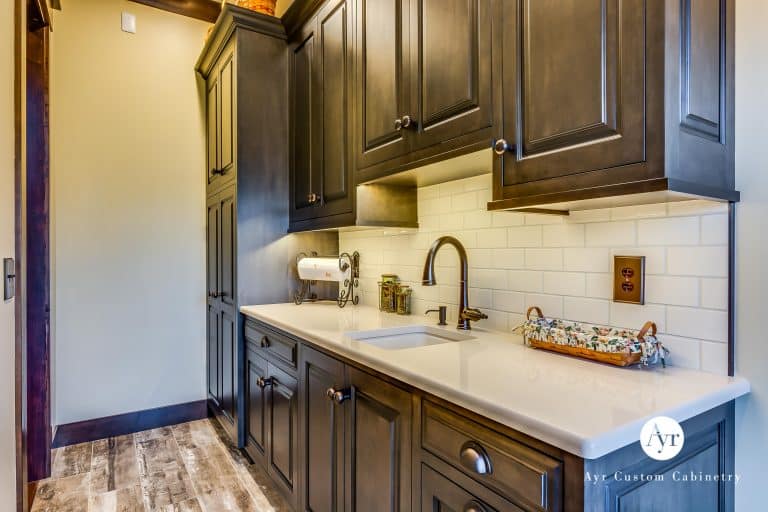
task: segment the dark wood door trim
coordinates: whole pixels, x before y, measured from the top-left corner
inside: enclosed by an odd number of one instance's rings
[[[221,10],[221,2],[217,0],[130,0],[136,3],[147,5],[155,8],[209,22],[214,24],[217,19]]]

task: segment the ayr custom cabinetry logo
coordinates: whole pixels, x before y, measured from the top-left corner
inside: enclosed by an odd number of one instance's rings
[[[683,430],[680,424],[674,419],[664,416],[659,416],[651,419],[645,423],[640,432],[640,443],[644,452],[650,457],[656,460],[663,461],[671,459],[680,453],[683,447],[685,438]]]

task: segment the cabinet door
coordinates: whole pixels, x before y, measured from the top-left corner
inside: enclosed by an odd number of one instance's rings
[[[219,397],[220,397],[219,376],[220,361],[219,359],[221,326],[219,313],[214,305],[208,304],[207,329],[207,380],[208,398],[214,401],[216,406],[220,406]]]
[[[347,434],[349,445],[346,464],[347,476],[347,512],[389,512],[410,510],[411,501],[412,417],[412,405],[410,393],[354,368],[348,368],[351,387],[351,402],[346,409],[348,415]]]
[[[237,345],[236,341],[237,339],[236,318],[224,309],[220,314],[221,332],[219,356],[220,360],[220,407],[226,418],[230,423],[234,425],[236,416],[237,370],[237,358],[236,353]]]
[[[491,0],[411,0],[411,38],[418,44],[411,44],[411,70],[413,103],[418,116],[414,141],[412,149],[420,149],[493,126],[492,95],[493,86],[492,71],[492,35]]]
[[[520,8],[504,8],[502,12],[504,33],[504,126],[500,134],[513,148],[496,161],[502,187],[541,182],[526,189],[527,193],[552,192],[544,180],[643,161],[645,154],[645,2],[612,0],[513,0]]]
[[[228,174],[233,169],[235,160],[235,111],[234,107],[235,101],[235,85],[234,54],[231,48],[228,54],[222,60],[220,75],[220,164],[219,170],[222,175]]]
[[[297,483],[298,469],[298,383],[295,378],[271,363],[267,363],[270,380],[269,391],[269,441],[267,450],[268,454],[268,471],[275,481],[282,486],[288,495],[293,496],[291,501],[295,504],[298,491]]]
[[[300,437],[302,494],[300,498],[300,509],[307,512],[336,512],[343,509],[343,452],[344,426],[343,421],[345,405],[336,403],[329,398],[328,390],[333,389],[339,391],[344,391],[344,365],[340,361],[302,345],[300,360]]]
[[[219,200],[220,206],[220,255],[219,270],[220,274],[219,297],[223,306],[233,308],[236,301],[236,250],[236,230],[237,226],[236,217],[236,189],[233,185],[222,193]]]
[[[357,95],[356,128],[356,140],[357,168],[363,168],[405,154],[408,150],[408,129],[396,129],[396,121],[407,115],[414,117],[414,113],[409,111],[409,6],[410,0],[357,0],[356,47],[356,81],[355,90]]]
[[[291,99],[290,110],[290,154],[291,196],[291,220],[300,220],[312,217],[310,209],[319,205],[319,163],[321,152],[318,144],[321,140],[319,132],[319,104],[316,80],[318,74],[313,70],[316,66],[316,30],[317,18],[315,17],[305,24],[290,46]]]
[[[267,361],[257,354],[255,350],[249,348],[247,352],[247,363],[245,388],[247,395],[245,402],[246,406],[245,418],[247,423],[246,428],[247,435],[246,444],[246,449],[254,460],[262,459],[265,453],[267,436],[267,398],[266,389],[263,384],[268,377]]]
[[[324,7],[318,17],[319,51],[317,55],[319,63],[313,70],[319,75],[315,82],[322,92],[319,97],[321,111],[320,124],[317,128],[322,138],[322,142],[319,148],[322,152],[320,164],[319,183],[313,183],[314,190],[321,190],[321,203],[318,215],[326,216],[349,212],[352,208],[352,176],[350,167],[349,128],[351,103],[350,98],[350,75],[353,67],[351,38],[349,32],[352,26],[350,8],[351,0],[334,0]]]
[[[207,176],[208,184],[211,184],[217,176],[220,168],[219,139],[220,128],[219,123],[220,118],[219,105],[219,76],[217,71],[214,71],[207,80],[206,89],[207,91],[206,100],[207,158]]]

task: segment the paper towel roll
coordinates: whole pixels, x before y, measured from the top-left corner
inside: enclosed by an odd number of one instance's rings
[[[297,263],[299,277],[304,280],[323,281],[337,281],[341,282],[350,277],[351,269],[348,267],[345,271],[339,270],[339,258],[304,257]]]

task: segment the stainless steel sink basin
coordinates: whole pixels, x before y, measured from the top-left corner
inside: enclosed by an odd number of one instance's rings
[[[459,332],[428,326],[415,325],[410,326],[357,331],[353,331],[345,333],[349,338],[388,350],[400,350],[468,340],[475,338]]]

